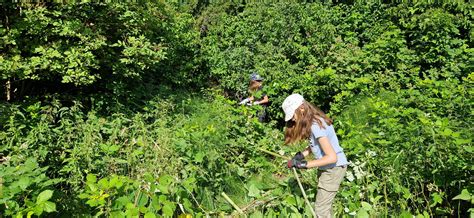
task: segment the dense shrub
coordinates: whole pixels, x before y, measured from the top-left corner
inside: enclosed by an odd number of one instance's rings
[[[189,14],[177,12],[167,4],[157,3],[138,4],[124,3],[105,4],[101,3],[80,3],[67,5],[51,4],[28,5],[6,4],[1,5],[7,16],[0,26],[1,45],[0,64],[1,80],[10,82],[10,92],[19,97],[29,91],[25,85],[37,80],[54,88],[61,84],[71,84],[78,88],[96,86],[96,90],[110,90],[123,92],[134,84],[151,78],[158,83],[194,84],[202,82],[195,71],[200,67],[199,60],[194,57],[197,52],[199,32],[193,29],[193,17]]]

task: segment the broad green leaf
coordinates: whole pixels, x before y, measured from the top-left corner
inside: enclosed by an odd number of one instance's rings
[[[148,196],[144,194],[140,194],[139,200],[138,201],[138,205],[139,207],[144,206],[148,203],[149,198]]]
[[[145,214],[144,217],[145,218],[155,218],[156,217],[154,213],[150,212],[149,212]]]
[[[447,128],[442,132],[441,131],[441,135],[446,136],[451,136],[453,132],[451,129]]]
[[[203,160],[205,154],[202,152],[197,152],[199,153],[195,154],[194,161],[198,162],[196,163],[201,163]]]
[[[441,195],[437,193],[433,193],[432,196],[433,203],[429,206],[433,207],[437,205],[438,204],[442,203],[443,200],[442,199]]]
[[[161,191],[166,194],[167,192],[168,194],[168,189],[173,180],[173,178],[172,177],[168,175],[165,175],[159,178],[159,185],[157,186],[160,190]]]
[[[53,191],[51,190],[45,190],[39,194],[36,201],[37,204],[44,202],[45,202],[51,198],[53,193]]]
[[[472,197],[468,190],[467,189],[463,189],[461,193],[461,194],[458,195],[453,198],[453,200],[461,200],[470,201]]]
[[[35,206],[33,210],[35,214],[35,215],[40,216],[43,212],[43,205],[41,204],[39,204]]]
[[[467,145],[463,147],[469,147],[469,145],[467,144],[471,143],[472,140],[470,139],[461,139],[459,138],[455,140],[455,143],[458,145]],[[472,147],[471,150],[469,152],[473,153],[472,152]]]
[[[131,203],[131,200],[125,196],[120,196],[122,197],[117,198],[115,201],[116,206],[120,208],[126,207],[125,206],[129,203]]]
[[[369,214],[368,213],[364,208],[360,208],[358,212],[357,213],[356,217],[359,218],[369,218]]]
[[[134,208],[130,208],[126,210],[126,212],[128,215],[128,217],[138,217],[139,213],[139,209],[135,207]]]
[[[24,166],[25,166],[25,170],[30,171],[31,171],[38,167],[38,164],[34,158],[30,158],[26,160]]]
[[[260,190],[255,186],[256,185],[252,183],[248,189],[249,189],[248,192],[248,196],[253,197],[258,197],[260,194]]]
[[[157,184],[156,186],[162,193],[167,194],[169,193],[168,188],[168,186],[165,186],[161,184]]]
[[[402,211],[399,215],[400,218],[413,218],[413,215],[408,211],[404,211],[406,210]]]
[[[30,185],[31,181],[29,177],[24,176],[20,178],[15,184],[21,188],[22,190],[26,190],[26,188]]]
[[[114,187],[119,188],[121,187],[121,183],[117,175],[114,175],[114,177],[113,175],[111,179],[110,177],[109,185],[110,187]]]
[[[362,209],[363,207],[366,212],[367,210],[367,212],[372,210],[372,205],[369,204],[369,203],[362,201],[361,203]]]
[[[88,174],[86,178],[88,182],[96,183],[95,182],[97,181],[97,177],[93,174]]]
[[[151,199],[151,206],[156,210],[160,210],[161,208],[161,203],[159,202],[161,202],[156,195],[153,195]]]
[[[289,205],[295,206],[296,204],[296,200],[294,196],[288,196],[285,198],[285,202]]]
[[[126,207],[127,209],[131,209],[135,208],[135,205],[131,202],[127,204]]]
[[[107,178],[103,178],[99,180],[97,184],[103,189],[108,189],[109,187],[109,182]]]
[[[86,200],[86,204],[90,205],[91,207],[95,207],[95,206],[99,205],[99,200],[95,199],[91,199],[87,201]]]
[[[149,212],[149,209],[147,207],[143,206],[139,206],[139,212],[143,214],[145,214]]]
[[[163,205],[162,210],[164,215],[167,216],[172,216],[174,212],[174,206],[172,202],[167,202]]]
[[[195,177],[190,177],[186,179],[182,184],[188,191],[192,192],[194,189],[196,180]]]
[[[110,151],[109,150],[109,145],[105,144],[101,143],[103,144],[100,144],[99,146],[101,149],[102,150],[106,152]]]
[[[43,205],[44,211],[48,212],[52,212],[56,211],[56,207],[55,203],[49,201],[45,201],[47,202],[44,202],[44,207]]]
[[[113,146],[109,146],[108,151],[112,153],[117,151],[121,148],[120,147],[119,145],[111,145]]]
[[[160,195],[158,200],[159,200],[160,203],[163,203],[167,201],[167,196],[165,195]]]

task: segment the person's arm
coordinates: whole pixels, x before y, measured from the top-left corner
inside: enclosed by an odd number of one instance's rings
[[[328,138],[329,137],[321,137],[317,139],[319,140],[320,146],[325,155],[321,158],[316,160],[312,160],[307,163],[307,168],[311,168],[329,165],[337,162],[337,156]]]
[[[247,98],[245,99],[244,99],[240,102],[239,103],[240,105],[249,103],[251,101],[249,100],[251,99]]]
[[[265,104],[269,102],[269,99],[267,95],[265,95],[261,101],[255,101],[254,104]]]
[[[305,148],[306,149],[301,152],[303,155],[305,157],[311,153],[312,153],[311,148],[308,146],[309,147]]]
[[[251,96],[243,100],[238,104],[242,104],[240,105],[244,104],[251,105],[252,103],[250,102],[253,102],[254,98],[255,97]]]

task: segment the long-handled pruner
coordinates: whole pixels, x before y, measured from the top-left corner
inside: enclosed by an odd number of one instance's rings
[[[292,168],[294,175],[297,181],[304,198],[307,205],[311,208],[311,212],[314,217],[316,218],[316,215],[314,210],[311,204],[308,199],[303,187],[300,181],[299,176],[295,168]],[[269,151],[261,148],[259,148],[257,149],[265,153],[269,154],[273,156],[282,158],[286,160],[290,160],[291,158]]]

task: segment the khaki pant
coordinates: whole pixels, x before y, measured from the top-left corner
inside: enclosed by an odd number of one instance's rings
[[[340,184],[344,178],[347,168],[346,166],[341,166],[323,170],[318,171],[318,177],[319,177],[317,194],[315,204],[315,210],[317,217],[326,218],[333,217],[332,203],[339,188]]]

